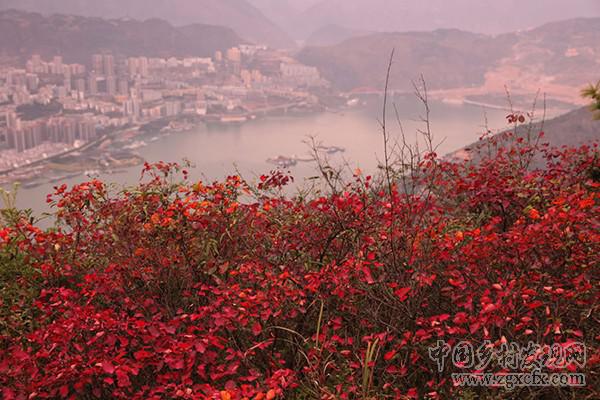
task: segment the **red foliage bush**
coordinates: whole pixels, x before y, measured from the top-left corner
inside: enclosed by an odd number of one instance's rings
[[[280,197],[276,189],[290,180],[280,172],[262,177],[257,188],[235,176],[211,185],[190,183],[176,164],[146,165],[140,186],[114,195],[97,179],[68,189],[63,185],[48,199],[56,206],[57,227],[43,232],[22,217],[0,230],[0,260],[32,268],[32,274],[16,273],[11,292],[1,292],[0,305],[7,322],[0,325],[0,391],[5,399],[63,398],[182,399],[302,399],[563,397],[598,397],[599,316],[600,185],[589,172],[598,167],[597,147],[543,151],[548,164],[540,170],[528,167],[534,150],[520,143],[495,148],[475,164],[426,157],[413,176],[415,191],[402,191],[395,185],[390,193],[358,173],[342,192],[308,199]],[[480,343],[488,339],[494,347],[506,342],[568,343],[579,340],[587,345],[586,388],[516,388],[509,392],[499,388],[470,388],[455,386],[428,356],[428,348],[442,339],[451,344],[464,340]],[[173,179],[181,171],[185,179]],[[498,373],[496,364],[487,369]]]

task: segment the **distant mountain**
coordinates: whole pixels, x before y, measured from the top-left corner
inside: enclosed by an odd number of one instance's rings
[[[523,93],[534,93],[539,89],[552,95],[554,99],[572,103],[580,101],[579,88],[587,83],[596,82],[600,75],[600,18],[570,20],[548,24],[533,30],[494,36],[470,33],[454,30],[439,30],[431,32],[381,33],[350,39],[333,46],[304,48],[298,56],[302,62],[318,67],[324,76],[340,88],[347,90],[360,87],[367,87],[383,90],[386,69],[391,49],[396,51],[392,70],[391,87],[397,90],[412,90],[411,80],[423,74],[430,89],[439,91],[461,89],[463,97],[487,95],[504,92],[505,85]]]
[[[328,46],[337,44],[351,38],[372,34],[374,32],[362,31],[348,28],[337,25],[329,25],[319,29],[310,35],[306,40],[305,45],[308,46]]]
[[[45,17],[40,14],[11,10],[0,12],[0,54],[25,58],[30,57],[34,52],[45,56],[62,55],[67,62],[87,62],[92,54],[108,49],[118,55],[131,56],[143,55],[150,56],[211,56],[217,50],[223,50],[244,42],[230,28],[196,24],[175,28],[164,20],[154,19],[144,21],[128,20],[108,20],[78,16],[60,15]]]
[[[276,47],[293,47],[294,43],[287,34],[264,16],[260,11],[245,0],[0,0],[0,9],[14,8],[46,14],[58,13],[107,18],[119,18],[128,17],[136,19],[162,18],[175,25],[184,25],[198,23],[225,26],[231,28],[245,39],[255,42],[263,43]]]
[[[552,21],[580,17],[600,17],[600,1],[593,0],[443,0],[322,0],[296,18],[307,35],[324,26],[333,24],[350,27],[357,30],[376,31],[426,31],[453,28],[479,33],[496,34],[531,28]]]
[[[431,88],[439,89],[459,87],[483,83],[485,74],[490,65],[510,55],[510,47],[513,42],[510,38],[493,39],[487,36],[454,30],[439,30],[434,32],[420,33],[379,33],[350,39],[334,46],[318,47],[307,47],[297,55],[302,62],[318,67],[322,74],[339,88],[347,90],[366,86],[382,90],[385,79],[385,73],[391,50],[396,49],[395,60],[391,80],[394,89],[408,90],[412,89],[410,80],[423,72]]]

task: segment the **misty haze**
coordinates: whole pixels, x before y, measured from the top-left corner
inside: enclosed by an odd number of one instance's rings
[[[81,399],[403,399],[598,398],[598,254],[600,102],[600,0],[0,0],[0,397],[8,399],[60,398]],[[527,385],[532,369],[506,367],[502,351],[531,343],[562,346],[565,363],[542,367],[546,380]],[[454,356],[458,342],[494,350],[496,359],[477,370]],[[505,377],[507,371],[516,373],[515,383]]]

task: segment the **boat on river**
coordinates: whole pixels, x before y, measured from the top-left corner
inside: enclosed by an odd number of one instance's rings
[[[277,155],[279,156],[272,157],[268,159],[267,158],[267,162],[278,166],[282,168],[287,168],[296,165],[298,161],[296,157],[292,156],[293,157],[282,156],[284,155]]]

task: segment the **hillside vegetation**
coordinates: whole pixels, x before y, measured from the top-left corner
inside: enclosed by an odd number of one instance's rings
[[[508,134],[502,147],[481,141],[479,163],[444,161],[431,152],[399,154],[401,164],[389,163],[378,177],[365,176],[359,169],[344,184],[327,164],[321,168],[327,191],[290,197],[281,194],[290,177],[277,171],[263,176],[254,185],[235,175],[216,183],[191,182],[183,168],[166,163],[146,164],[139,186],[116,193],[98,179],[69,188],[61,186],[47,199],[54,207],[55,228],[44,231],[33,225],[29,213],[6,208],[0,230],[0,391],[4,399],[66,398],[75,399],[393,399],[597,398],[599,384],[600,178],[598,145],[558,149],[535,145],[536,140],[515,140]],[[451,383],[450,373],[466,371],[448,362],[442,373],[427,352],[441,340],[454,344],[464,340],[478,345],[487,340],[491,349],[499,349],[505,342],[551,344],[567,347],[578,341],[587,347],[587,363],[579,366],[559,358],[552,361],[550,372],[578,371],[587,375],[586,387],[465,387]],[[531,159],[540,151],[546,161],[543,169],[530,168]],[[485,372],[502,372],[497,359],[492,359]]]
[[[577,109],[549,120],[533,122],[527,121],[533,117],[532,113],[516,113],[525,119],[526,123],[489,137],[489,133],[479,141],[449,154],[455,157],[467,157],[473,160],[480,158],[481,154],[478,150],[482,142],[489,143],[494,140],[500,144],[507,143],[506,138],[516,136],[517,140],[531,140],[535,138],[539,145],[551,146],[556,148],[567,147],[575,147],[600,141],[600,122],[594,120],[594,114],[590,112],[590,108],[594,109],[599,106],[594,105]],[[544,154],[538,152],[533,158],[535,164],[542,168],[545,164]],[[544,132],[539,138],[537,132]]]

